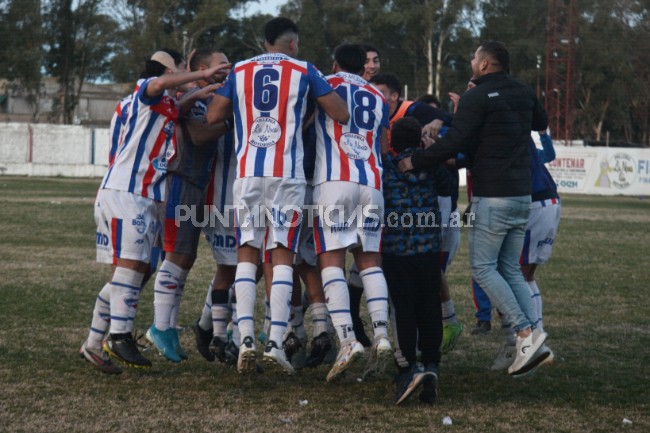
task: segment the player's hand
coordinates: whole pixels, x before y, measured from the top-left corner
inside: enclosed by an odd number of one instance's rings
[[[414,169],[412,162],[411,157],[407,157],[399,161],[398,165],[398,169],[402,172],[406,172]]]
[[[435,142],[435,139],[438,135],[440,130],[444,124],[443,120],[438,119],[434,119],[434,120],[426,125],[422,128],[422,135],[428,134]]]
[[[423,130],[421,138],[422,147],[426,149],[430,146],[435,143],[436,139]]]
[[[193,96],[197,99],[206,99],[212,96],[213,96],[217,89],[221,87],[221,83],[214,83],[216,84],[211,84],[204,87],[194,93]]]
[[[460,95],[456,93],[452,92],[449,92],[448,95],[451,100],[453,104],[453,112],[455,113],[457,109],[458,103],[460,99]]]
[[[232,66],[229,62],[228,64],[221,64],[214,67],[210,68],[204,70],[204,79],[212,84],[222,82],[229,73]]]

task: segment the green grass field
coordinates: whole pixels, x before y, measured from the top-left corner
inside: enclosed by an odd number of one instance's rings
[[[121,376],[107,377],[79,359],[77,351],[87,334],[95,297],[108,276],[109,268],[95,263],[93,203],[99,179],[0,177],[0,432],[437,432],[650,432],[650,319],[648,250],[650,246],[650,199],[564,195],[560,230],[551,261],[538,271],[538,282],[543,294],[545,326],[557,358],[554,365],[519,381],[487,370],[502,343],[498,331],[480,338],[468,335],[473,322],[465,232],[461,249],[450,271],[451,292],[466,330],[455,351],[442,358],[439,402],[434,406],[422,406],[414,397],[401,407],[393,406],[394,390],[391,378],[360,384],[353,375],[337,384],[325,384],[326,366],[289,377],[266,374],[241,379],[233,369],[205,362],[194,348],[192,331],[181,334],[191,358],[177,366],[147,351],[155,366],[149,371],[126,370]],[[188,278],[180,321],[186,327],[199,315],[214,265],[208,248],[202,244],[197,265]],[[144,331],[152,319],[152,283],[143,292],[136,327]],[[452,417],[453,426],[442,426],[444,416]]]

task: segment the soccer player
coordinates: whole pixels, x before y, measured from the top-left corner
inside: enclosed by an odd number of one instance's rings
[[[362,46],[366,53],[366,58],[364,66],[364,71],[362,77],[364,80],[369,81],[376,75],[380,72],[381,64],[380,65],[379,51],[376,47],[370,44],[363,44]]]
[[[293,259],[298,242],[305,190],[305,178],[302,165],[303,149],[301,132],[308,94],[334,119],[344,123],[348,121],[349,115],[345,104],[315,67],[307,62],[296,60],[299,40],[297,24],[286,18],[274,18],[265,25],[265,46],[268,52],[236,64],[223,87],[218,90],[208,110],[208,123],[214,123],[229,118],[234,114],[237,160],[237,172],[234,187],[234,203],[241,205],[236,217],[236,230],[238,246],[238,261],[235,283],[238,322],[242,338],[237,368],[240,373],[254,372],[256,368],[256,353],[254,341],[254,307],[256,295],[256,272],[262,246],[272,251],[273,263],[272,289],[270,299],[272,323],[269,337],[264,354],[264,360],[272,365],[277,365],[290,374],[294,371],[283,350],[282,339],[288,324],[290,300],[293,282]]]
[[[148,330],[146,336],[166,359],[176,363],[188,357],[180,344],[176,322],[186,280],[196,258],[201,229],[195,218],[180,219],[181,208],[185,208],[185,212],[192,209],[200,214],[205,205],[205,192],[209,182],[219,137],[225,133],[228,128],[228,122],[223,122],[208,129],[205,124],[205,117],[207,110],[207,98],[212,95],[218,86],[202,79],[196,81],[197,86],[184,94],[180,102],[181,108],[179,128],[176,129],[176,147],[174,155],[168,159],[167,174],[167,193],[160,217],[163,228],[165,258],[157,274],[154,289],[154,322]],[[225,54],[208,49],[200,49],[193,54],[190,64],[190,71],[203,71],[216,67],[228,67],[228,60]]]
[[[170,54],[164,51],[158,51],[146,63],[142,78],[136,85],[125,128],[112,164],[103,179],[95,203],[97,261],[116,265],[111,280],[101,290],[97,299],[89,336],[80,351],[88,361],[106,373],[120,373],[100,349],[130,366],[146,368],[151,366],[151,362],[140,354],[132,334],[133,323],[145,275],[148,271],[152,245],[158,228],[157,217],[157,205],[165,196],[166,159],[174,154],[174,130],[178,117],[178,105],[166,91],[201,78],[212,80],[222,67],[191,73],[184,73]],[[110,316],[110,334],[104,341],[103,325],[96,327],[97,319]]]
[[[343,125],[319,109],[316,116],[317,147],[316,168],[314,176],[314,203],[319,206],[317,219],[314,224],[315,240],[328,309],[340,341],[340,352],[326,380],[331,381],[341,376],[364,352],[363,346],[355,338],[350,313],[349,296],[344,274],[346,250],[351,249],[365,289],[368,308],[373,322],[374,342],[366,373],[370,374],[382,370],[393,352],[387,336],[388,296],[386,283],[380,263],[381,224],[383,212],[381,149],[385,143],[388,124],[388,107],[380,92],[361,78],[365,57],[363,48],[355,45],[341,45],[335,51],[334,75],[327,76],[329,82],[347,103],[351,118],[349,125]],[[355,213],[362,210],[363,214]]]

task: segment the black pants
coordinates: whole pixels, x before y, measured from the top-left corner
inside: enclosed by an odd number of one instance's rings
[[[394,314],[397,330],[397,345],[409,364],[413,365],[416,361],[416,343],[422,354],[421,362],[425,365],[432,363],[438,365],[441,359],[442,327],[442,318],[440,294],[441,278],[440,257],[438,253],[424,255],[408,256],[399,256],[383,255],[383,268],[392,303],[395,309]]]

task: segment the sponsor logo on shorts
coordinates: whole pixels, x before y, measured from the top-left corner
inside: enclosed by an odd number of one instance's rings
[[[549,238],[551,237],[547,238],[538,242],[537,244],[537,248],[539,248],[543,246],[543,245],[547,245],[552,246],[554,242],[554,238]]]
[[[139,234],[143,234],[145,233],[147,229],[147,225],[145,221],[144,216],[143,214],[139,214],[136,218],[132,219],[132,224],[136,229]]]
[[[167,167],[167,163],[165,159],[154,158],[154,160],[152,160],[152,164],[156,170],[162,172],[166,172]]]
[[[99,247],[107,247],[109,244],[109,239],[107,235],[99,232],[96,232],[96,245]]]
[[[211,245],[213,250],[234,250],[236,247],[236,239],[234,236],[217,234],[212,236]]]

